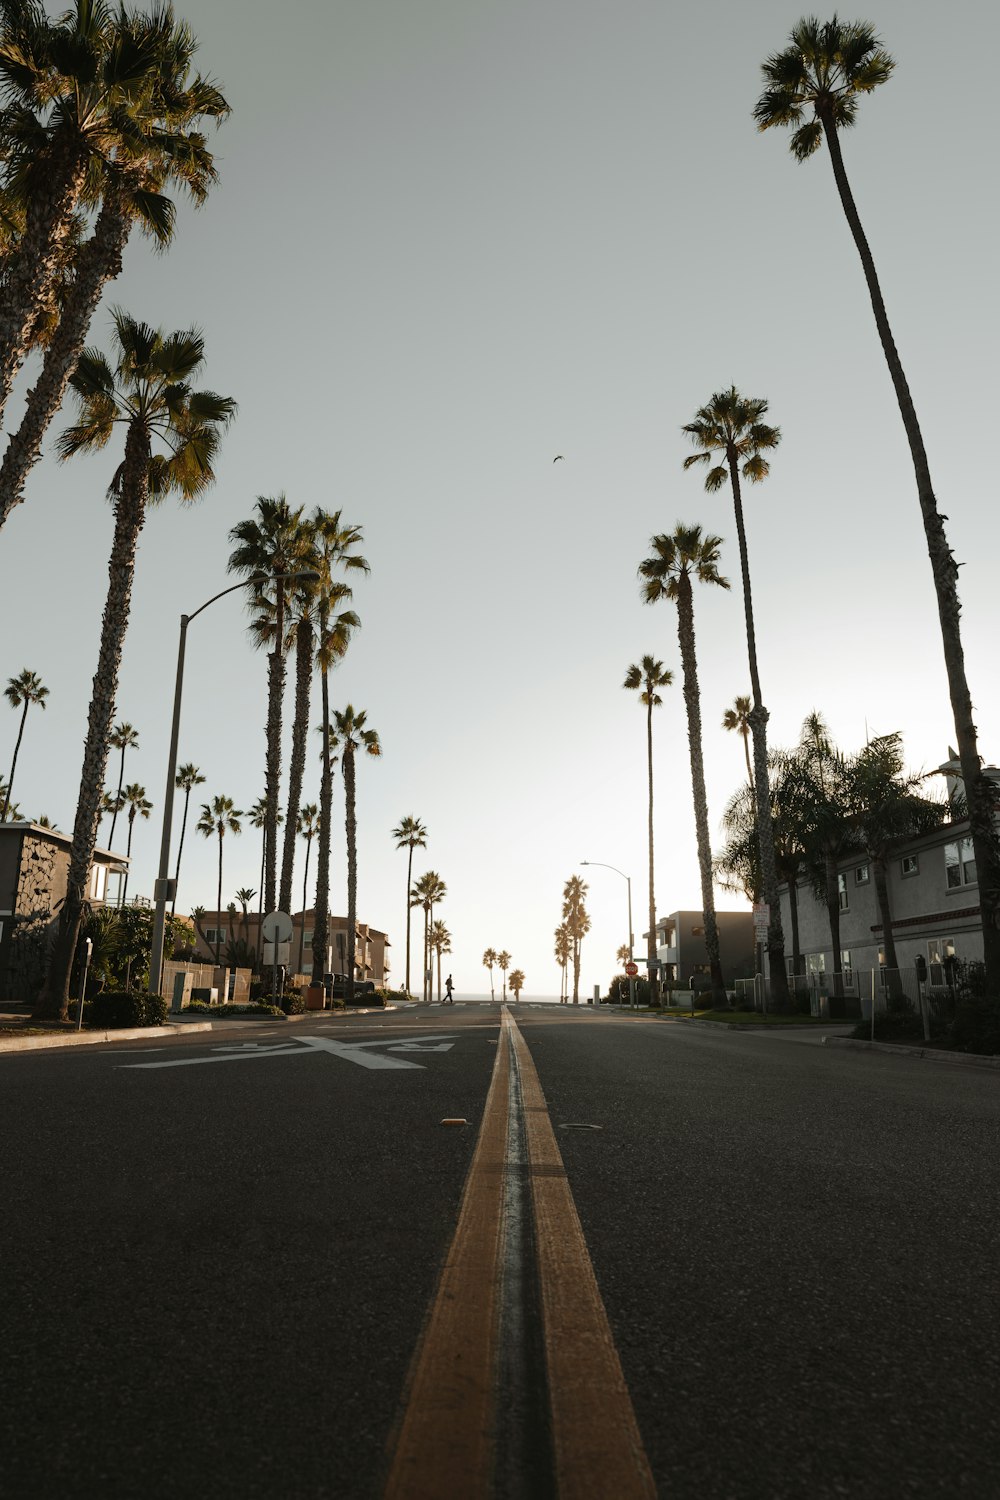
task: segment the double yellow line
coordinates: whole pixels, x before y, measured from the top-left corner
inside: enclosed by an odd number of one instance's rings
[[[648,1500],[656,1490],[537,1073],[521,1033],[505,1007],[492,1080],[456,1228],[412,1369],[405,1408],[390,1465],[384,1500],[486,1500],[494,1494],[503,1244],[503,1210],[509,1115],[512,1106],[522,1109],[530,1180],[555,1491],[560,1500],[588,1500],[609,1495],[616,1500]],[[514,1060],[520,1080],[519,1104],[510,1085]]]

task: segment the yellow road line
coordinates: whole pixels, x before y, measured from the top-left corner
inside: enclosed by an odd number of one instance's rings
[[[607,1496],[619,1500],[645,1500],[656,1495],[656,1489],[539,1080],[526,1043],[508,1011],[505,1017],[520,1076],[530,1166],[556,1480],[559,1500],[587,1500]]]
[[[501,1272],[502,1189],[506,1148],[510,1058],[507,1034],[502,1031],[478,1140],[466,1182],[457,1226],[411,1374],[407,1402],[384,1493],[386,1500],[458,1500],[462,1497],[485,1497],[490,1494],[493,1468],[495,1409],[494,1395]]]

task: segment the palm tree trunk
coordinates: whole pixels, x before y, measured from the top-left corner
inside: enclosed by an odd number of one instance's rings
[[[762,699],[757,658],[750,577],[737,456],[731,446],[727,454],[734,502],[742,576],[749,666],[754,702],[748,720],[753,738],[755,774],[750,778],[754,789],[758,842],[764,898],[769,908],[767,947],[772,1006],[781,1012],[791,1008],[785,961],[771,804],[766,727],[769,715]]]
[[[220,825],[219,835],[219,860],[217,898],[217,918],[216,929],[215,962],[216,968],[221,966],[221,915],[222,911],[221,902],[223,879],[223,833]]]
[[[313,627],[308,619],[300,621],[296,629],[296,688],[283,852],[279,898],[280,910],[291,911],[293,873],[297,832],[297,824],[304,775],[310,706],[310,694],[313,666]]]
[[[306,923],[307,901],[308,874],[311,846],[311,836],[306,839],[306,847],[305,868],[303,882],[303,910],[300,934],[300,944],[298,972],[303,973],[304,949],[304,936]]]
[[[749,747],[749,733],[744,730],[740,730],[741,736],[743,740],[748,780],[748,784],[752,790],[754,786],[754,781],[750,758]]]
[[[798,975],[801,971],[801,961],[799,923],[797,896],[797,876],[793,873],[788,882],[791,933],[793,952],[792,956],[793,966],[793,974]]]
[[[411,944],[411,920],[412,908],[410,902],[410,898],[412,875],[413,844],[410,842],[408,856],[407,891],[406,916],[406,979],[405,988],[408,998],[410,993],[411,970],[410,966]]]
[[[575,935],[573,938],[573,1005],[579,1004],[579,984],[581,953],[581,939]]]
[[[6,822],[9,808],[11,804],[14,778],[19,751],[23,735],[29,703],[29,699],[25,697],[20,725],[13,756],[1,821]]]
[[[56,275],[72,216],[86,177],[88,158],[78,145],[66,143],[50,156],[30,195],[24,234],[5,262],[0,307],[0,419],[26,353],[29,338],[42,300]]]
[[[148,485],[149,443],[139,424],[129,428],[120,492],[115,507],[115,533],[109,565],[109,586],[103,617],[98,664],[94,679],[67,880],[67,890],[43,988],[36,1005],[36,1015],[65,1019],[68,1011],[70,978],[86,901],[108,758],[108,742],[113,722],[123,646],[129,620],[136,550],[144,519]]]
[[[438,1002],[440,1003],[442,999],[442,953],[439,945],[436,949],[437,957],[437,978]]]
[[[321,773],[318,858],[313,942],[312,980],[314,984],[322,983],[326,968],[326,957],[329,940],[329,880],[332,834],[332,769],[330,755],[328,672],[324,667],[321,672],[322,750],[322,769]],[[321,620],[321,630],[325,632],[325,620]]]
[[[824,871],[825,893],[833,954],[834,992],[837,996],[841,995],[842,956],[840,926],[840,896],[836,856],[828,854],[824,856]]]
[[[980,889],[987,994],[1000,994],[1000,844],[994,822],[992,786],[982,774],[972,702],[966,674],[960,623],[961,607],[957,589],[958,567],[947,541],[942,517],[936,505],[926,452],[911,395],[889,323],[873,259],[846,175],[836,123],[821,114],[838,192],[863,268],[878,331],[909,445],[936,595],[948,683]]]
[[[883,933],[883,948],[886,969],[896,971],[899,967],[893,932],[886,863],[884,858],[876,857],[872,860],[876,896]]]
[[[274,911],[277,892],[277,819],[280,790],[280,764],[282,721],[282,704],[285,680],[285,664],[283,638],[284,626],[284,591],[283,578],[279,574],[276,578],[276,621],[275,646],[268,659],[268,714],[265,791],[266,803],[266,815],[264,904],[267,912]]]
[[[185,797],[175,873],[175,891],[171,906],[171,918],[175,915],[177,891],[186,826],[191,788],[187,787],[185,791]]]
[[[118,787],[117,787],[111,827],[108,840],[108,848],[113,850],[113,842],[118,813],[120,809],[121,796],[124,777],[124,764],[127,747],[122,745]]]
[[[700,871],[706,948],[709,960],[713,1005],[726,1009],[728,1003],[721,966],[712,877],[712,864],[704,774],[700,709],[700,692],[698,683],[691,581],[689,573],[684,569],[678,579],[678,634],[684,680],[683,693],[686,710],[698,857]]]
[[[41,452],[43,438],[58,411],[84,345],[94,313],[106,284],[121,274],[123,250],[129,237],[130,223],[116,195],[108,198],[101,209],[93,235],[78,253],[75,278],[61,309],[58,327],[44,354],[41,373],[30,393],[17,431],[11,435],[0,469],[0,527],[23,497],[26,481]]]
[[[128,829],[126,858],[127,864],[124,878],[121,888],[118,905],[120,909],[124,908],[130,872],[131,845],[134,828],[134,813],[128,818]]]
[[[345,739],[342,758],[346,809],[346,835],[348,874],[347,911],[347,933],[348,953],[346,997],[347,1004],[352,1004],[354,995],[356,944],[356,887],[357,879],[355,777],[354,751],[349,739]]]
[[[648,918],[647,961],[650,1005],[656,1005],[659,1001],[658,970],[656,966],[656,922],[654,880],[654,819],[653,780],[652,691],[649,692],[650,701],[647,707],[648,814]]]

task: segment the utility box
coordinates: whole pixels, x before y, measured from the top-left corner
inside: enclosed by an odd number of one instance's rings
[[[175,973],[174,978],[171,1008],[172,1013],[178,1013],[183,1009],[184,1005],[190,1001],[192,994],[193,975],[189,970]]]

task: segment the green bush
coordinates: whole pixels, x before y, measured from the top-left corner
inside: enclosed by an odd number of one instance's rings
[[[407,1003],[408,997],[404,991],[382,987],[376,989],[373,999],[375,1003],[389,1004]]]
[[[165,1024],[168,1012],[167,1002],[161,997],[142,991],[105,991],[95,997],[91,1003],[90,1024],[100,1029],[155,1026]]]
[[[275,1001],[285,1016],[304,1014],[306,1009],[304,997],[297,990],[293,989],[285,992],[286,993]]]
[[[955,1015],[950,1028],[950,1038],[958,1050],[979,1055],[1000,1055],[1000,1003],[984,996],[967,994],[957,1002]]]

